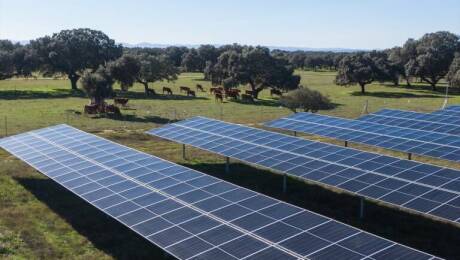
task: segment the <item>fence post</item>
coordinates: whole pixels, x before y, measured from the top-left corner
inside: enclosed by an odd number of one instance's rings
[[[5,136],[8,136],[8,132],[7,121],[7,116],[5,116],[4,119],[5,134]]]

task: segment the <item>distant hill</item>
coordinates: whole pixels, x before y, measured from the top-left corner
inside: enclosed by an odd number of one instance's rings
[[[349,52],[368,51],[363,49],[339,48],[320,48],[300,47],[278,46],[266,46],[272,50],[276,49],[286,51],[306,51],[329,52]],[[131,48],[135,47],[142,48],[166,48],[172,46],[181,46],[189,48],[196,48],[200,46],[200,44],[160,44],[145,42],[137,43],[135,44],[125,43],[121,43],[124,47]],[[13,42],[17,42],[23,45],[29,43],[31,40],[10,40]],[[212,44],[217,47],[224,45],[222,44]]]
[[[266,46],[272,50],[277,49],[285,51],[310,51],[333,52],[347,52],[368,51],[363,49],[340,48],[320,48],[300,47],[278,46]],[[121,43],[124,47],[131,48],[135,47],[142,48],[166,48],[172,46],[181,46],[189,48],[196,48],[200,46],[200,44],[160,44],[144,42],[135,44],[125,43]],[[217,47],[224,45],[225,44],[211,44]]]

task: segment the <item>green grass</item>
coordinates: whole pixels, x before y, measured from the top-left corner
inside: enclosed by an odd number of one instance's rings
[[[162,85],[172,87],[176,95],[169,97],[146,98],[142,92],[142,86],[136,85],[125,95],[130,98],[128,109],[122,110],[123,116],[118,118],[92,117],[81,115],[82,107],[89,101],[82,92],[71,93],[69,81],[44,79],[34,80],[24,80],[20,79],[0,81],[0,135],[12,134],[60,123],[66,123],[138,149],[187,166],[317,212],[413,247],[452,259],[460,257],[460,228],[456,226],[409,213],[370,201],[366,202],[365,218],[361,221],[358,217],[359,202],[356,197],[293,179],[288,182],[289,191],[286,195],[281,192],[281,177],[271,172],[237,163],[232,164],[232,173],[224,175],[223,160],[218,156],[192,148],[186,150],[189,160],[185,161],[180,158],[180,145],[145,135],[142,131],[179,119],[200,115],[257,126],[262,122],[289,114],[288,109],[280,108],[275,99],[271,99],[266,91],[262,93],[260,101],[253,105],[234,102],[216,103],[208,93],[198,93],[198,98],[192,100],[177,92],[180,85],[193,86],[198,83],[209,89],[209,83],[201,80],[201,74],[185,73],[175,82],[156,83],[152,86],[159,92]],[[43,258],[48,259],[61,258],[82,259],[143,258],[164,259],[163,252],[113,220],[5,152],[0,150],[0,258],[23,259]],[[321,113],[352,118],[359,116],[367,100],[370,112],[386,107],[426,112],[439,109],[443,102],[443,87],[437,92],[430,91],[430,87],[419,84],[410,89],[379,84],[372,84],[367,87],[368,95],[360,95],[358,87],[340,87],[333,84],[334,72],[302,72],[302,84],[328,95],[338,107]],[[457,164],[417,156],[418,160],[460,169]],[[404,154],[354,144],[353,147],[402,157]],[[334,140],[305,135],[306,138],[341,144]],[[460,103],[460,95],[451,95],[449,103]]]

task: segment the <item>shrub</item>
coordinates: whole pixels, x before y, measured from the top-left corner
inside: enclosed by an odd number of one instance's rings
[[[329,109],[333,107],[333,106],[329,98],[323,95],[319,92],[315,90],[312,90],[306,87],[301,87],[297,89],[292,91],[291,91],[286,95],[280,98],[280,103],[294,112],[297,112],[297,109],[301,109],[306,112],[310,111],[312,112],[316,112],[321,109]]]

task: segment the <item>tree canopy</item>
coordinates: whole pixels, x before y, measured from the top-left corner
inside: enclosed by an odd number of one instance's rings
[[[225,87],[234,87],[248,84],[252,91],[253,97],[257,98],[259,92],[268,87],[284,90],[289,90],[297,88],[301,78],[297,75],[293,75],[294,71],[292,67],[288,65],[287,61],[273,57],[268,49],[263,47],[245,47],[240,52],[233,50],[226,51],[220,55],[216,63],[209,70],[211,80],[214,85],[222,85]]]
[[[0,40],[0,80],[2,80],[17,76],[30,76],[35,69],[36,69],[37,63],[36,57],[34,51],[28,46],[22,46],[19,44],[14,44],[8,40]]]
[[[90,97],[93,104],[99,105],[103,104],[105,99],[111,96],[113,92],[112,88],[114,81],[109,73],[106,68],[101,66],[95,71],[91,70],[87,70],[83,72],[81,82],[83,89],[88,95]]]
[[[47,36],[31,41],[31,45],[37,53],[40,60],[41,70],[47,75],[58,73],[66,74],[71,82],[72,89],[77,89],[77,82],[85,69],[97,70],[99,66],[104,64],[109,61],[116,59],[122,55],[122,49],[121,45],[116,44],[114,40],[109,38],[107,35],[100,31],[84,28],[80,29],[64,30],[51,36]]]
[[[409,74],[418,77],[432,86],[433,90],[436,90],[436,84],[448,73],[450,65],[454,57],[455,52],[460,50],[460,43],[457,35],[447,32],[441,31],[439,32],[426,34],[419,40],[415,42],[415,56],[410,59],[405,66]]]
[[[456,53],[454,58],[450,66],[449,71],[447,75],[447,79],[451,87],[456,87],[460,88],[460,53]]]

